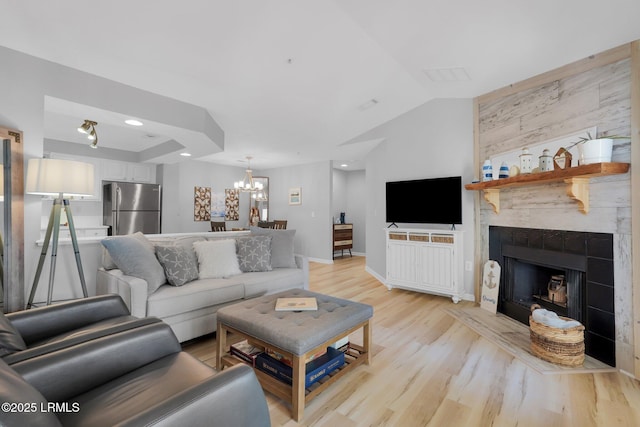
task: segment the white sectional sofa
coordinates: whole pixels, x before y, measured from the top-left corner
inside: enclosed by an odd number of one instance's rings
[[[97,294],[119,294],[135,317],[155,316],[170,325],[180,342],[186,341],[216,331],[216,312],[220,308],[238,301],[278,292],[285,289],[298,288],[309,289],[308,258],[293,254],[293,236],[296,230],[269,230],[252,228],[252,233],[218,233],[173,235],[169,236],[157,235],[146,237],[140,234],[107,238],[102,242],[105,247],[102,266],[97,273]],[[234,240],[234,255],[229,254],[229,238]],[[197,263],[198,272],[189,271],[184,265],[193,266],[193,262]],[[236,270],[233,257],[238,260],[238,267],[243,267],[241,271]],[[247,263],[247,258],[258,263]]]

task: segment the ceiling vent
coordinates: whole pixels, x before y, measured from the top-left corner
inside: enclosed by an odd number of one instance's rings
[[[380,102],[376,99],[374,98],[364,103],[357,107],[359,111],[364,111],[373,107],[379,103]]]
[[[465,69],[460,67],[454,68],[445,68],[429,69],[425,69],[424,72],[431,81],[438,82],[451,82],[470,81],[471,79]]]

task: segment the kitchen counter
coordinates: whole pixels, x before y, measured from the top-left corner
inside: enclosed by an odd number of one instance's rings
[[[251,234],[249,230],[244,231],[232,231],[216,232],[214,233],[209,231],[205,232],[170,233],[156,234],[150,234],[144,235],[150,239],[168,237],[192,236],[217,237],[233,237]],[[106,234],[107,226],[104,226],[105,233],[101,235],[80,235],[80,228],[76,228],[77,241],[79,245],[86,244],[99,244],[101,240],[107,237]],[[58,243],[59,246],[70,245],[72,244],[68,229],[68,227],[60,227],[60,237]],[[42,246],[44,243],[44,233],[43,231],[41,238],[35,242],[37,246]],[[87,230],[102,229],[102,226],[98,227],[94,227],[82,228],[82,230]],[[66,230],[66,235],[63,234],[63,230]]]
[[[76,235],[78,238],[85,237],[103,237],[107,236],[109,226],[76,226]],[[60,225],[59,240],[60,242],[64,238],[68,238],[70,242],[70,234],[69,227]],[[46,233],[47,228],[41,228],[40,240],[43,240]]]

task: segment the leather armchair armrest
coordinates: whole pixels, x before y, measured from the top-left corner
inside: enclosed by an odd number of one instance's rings
[[[175,395],[161,404],[148,408],[141,408],[139,414],[122,425],[131,427],[142,425],[165,426],[187,425],[191,426],[202,425],[238,426],[249,427],[267,427],[271,425],[267,403],[262,389],[252,369],[246,365],[236,365],[221,372]]]
[[[163,323],[158,322],[89,341],[16,363],[10,366],[40,392],[48,401],[61,402],[92,389],[156,360],[181,351],[180,344],[169,326]]]
[[[7,314],[6,316],[21,335],[27,345],[82,327],[88,324],[115,317],[130,315],[129,311],[120,297],[116,295],[102,295],[62,303],[49,306],[36,308]]]
[[[80,332],[72,333],[64,339],[48,342],[44,342],[24,350],[3,356],[2,360],[10,365],[35,357],[56,351],[95,339],[150,324],[161,322],[161,320],[155,317],[148,317],[139,319],[128,316],[124,319],[131,319],[105,326],[98,327]]]

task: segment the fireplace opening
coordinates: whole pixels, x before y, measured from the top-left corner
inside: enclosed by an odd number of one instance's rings
[[[540,266],[526,262],[515,260],[513,270],[513,279],[511,279],[513,290],[513,302],[523,305],[528,311],[532,304],[537,303],[544,307],[549,306],[560,315],[567,315],[567,309],[566,294],[567,292],[564,271],[552,268]]]
[[[580,321],[585,327],[585,354],[615,367],[615,332],[613,260],[613,237],[609,234],[490,226],[489,249],[490,259],[498,261],[502,268],[499,294],[498,311],[528,326],[531,304],[537,304],[560,315]],[[561,292],[549,292],[550,281],[553,289],[565,286],[565,299]]]
[[[584,302],[585,274],[581,271],[570,269],[561,269],[557,267],[541,265],[531,261],[509,257],[504,257],[504,294],[501,299],[502,307],[501,311],[527,325],[531,306],[537,304],[556,313],[560,316],[569,317],[584,323]]]

